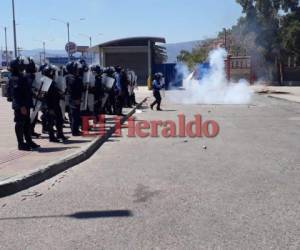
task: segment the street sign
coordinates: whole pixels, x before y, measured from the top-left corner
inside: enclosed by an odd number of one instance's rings
[[[66,44],[65,47],[66,52],[71,53],[69,54],[73,54],[77,52],[77,46],[74,42],[70,42]]]

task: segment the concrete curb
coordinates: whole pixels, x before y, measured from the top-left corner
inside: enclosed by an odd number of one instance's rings
[[[87,145],[81,148],[80,151],[74,153],[40,168],[24,176],[18,176],[2,182],[0,184],[0,198],[11,195],[29,188],[41,183],[46,180],[51,178],[60,173],[83,162],[92,156],[114,133],[116,128],[115,125],[108,130],[104,136],[95,138],[94,140]],[[141,102],[134,108],[125,116],[121,120],[121,125],[131,116],[132,116],[141,105],[146,102],[147,98],[146,98]]]

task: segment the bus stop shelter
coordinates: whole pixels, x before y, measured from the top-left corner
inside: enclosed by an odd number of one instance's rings
[[[167,43],[165,39],[160,37],[133,37],[131,38],[127,38],[115,40],[103,43],[95,46],[90,49],[94,54],[94,61],[99,64],[103,67],[114,66],[118,65],[126,69],[134,70],[138,77],[138,83],[141,85],[146,85],[148,80],[152,75],[153,69],[153,65],[163,63],[166,59],[166,55],[165,48],[157,44]]]

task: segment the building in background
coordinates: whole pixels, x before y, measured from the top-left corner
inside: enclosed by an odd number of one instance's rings
[[[5,50],[1,50],[1,54],[0,63],[1,68],[6,67],[8,67],[6,66],[10,64],[9,63],[13,58],[13,51],[8,51],[7,55],[6,57],[6,52]],[[7,56],[7,60],[6,58]]]
[[[92,64],[93,60],[93,54],[87,50],[90,48],[87,46],[77,46],[76,49],[76,53],[72,54],[70,59],[73,61],[81,59],[84,59],[88,64]],[[47,57],[46,58],[46,62],[53,64],[57,66],[63,66],[67,64],[69,60],[68,56],[49,56]]]
[[[69,59],[66,55],[65,57],[60,56],[56,56],[54,57],[47,57],[46,60],[48,63],[55,65],[59,67],[59,66],[63,66],[67,64]]]

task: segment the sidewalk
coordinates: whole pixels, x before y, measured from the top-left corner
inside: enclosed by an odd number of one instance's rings
[[[300,87],[274,86],[255,85],[250,87],[256,92],[254,93],[263,94],[264,94],[268,96],[268,97],[280,99],[289,101],[296,102],[300,103]]]
[[[106,126],[106,134],[102,136],[90,137],[72,137],[69,126],[64,129],[65,135],[70,138],[66,143],[50,143],[48,139],[48,135],[44,135],[39,139],[33,139],[37,144],[42,145],[40,149],[35,151],[27,152],[17,150],[17,144],[14,131],[13,112],[11,108],[11,103],[6,102],[6,98],[0,97],[0,184],[0,197],[12,193],[16,192],[34,185],[87,159],[113,134],[115,126],[114,116],[106,116],[107,121]],[[124,109],[124,114],[131,116],[135,111],[135,109]],[[142,103],[145,95],[137,93],[137,102]],[[41,125],[37,124],[36,132],[41,132]],[[8,186],[13,182],[14,186]],[[125,116],[123,122],[128,118]],[[29,180],[24,184],[24,180]]]

